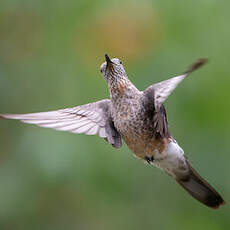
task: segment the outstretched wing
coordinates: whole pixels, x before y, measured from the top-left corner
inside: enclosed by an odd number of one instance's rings
[[[206,61],[206,59],[200,59],[192,65],[184,74],[169,79],[152,85],[145,89],[143,93],[144,95],[144,102],[146,106],[147,107],[152,109],[154,118],[154,125],[155,135],[159,135],[162,137],[169,137],[170,135],[168,128],[168,124],[166,114],[166,112],[164,108],[163,103],[177,86],[180,82],[192,72],[202,66]]]
[[[121,136],[115,128],[112,121],[110,110],[111,103],[110,100],[102,100],[97,102],[96,102],[71,108],[68,108],[54,111],[46,112],[35,113],[23,114],[0,114],[0,118],[10,119],[14,119],[19,120],[25,123],[34,124],[43,127],[57,129],[55,130],[68,131],[74,133],[83,133],[89,135],[97,135],[107,140],[111,144],[115,147],[121,147]]]
[[[144,93],[149,95],[154,102],[155,108],[160,108],[160,107],[167,98],[182,80],[186,77],[192,72],[201,67],[206,61],[206,59],[200,59],[192,65],[191,66],[185,73],[179,76],[174,77],[164,81],[157,83],[154,84],[148,87],[144,92]]]
[[[188,74],[184,74],[179,76],[178,76],[155,84],[151,86],[149,86],[151,87],[145,90],[149,91],[147,90],[153,90],[154,92],[154,101],[155,107],[157,107],[159,108],[167,98],[177,86],[187,75]]]

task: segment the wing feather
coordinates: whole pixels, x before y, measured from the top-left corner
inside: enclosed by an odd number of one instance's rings
[[[167,80],[154,84],[154,89],[155,95],[154,97],[155,105],[160,106],[167,98],[177,86],[187,75],[188,74],[184,74],[184,75],[177,76]]]
[[[19,120],[25,123],[34,124],[41,127],[50,128],[63,131],[67,131],[78,134],[83,133],[89,135],[97,135],[108,140],[109,138],[111,144],[115,144],[114,138],[121,138],[115,127],[110,125],[111,121],[110,106],[110,100],[102,100],[100,101],[76,107],[53,111],[47,112],[34,113],[22,114],[0,114],[0,118],[13,119]],[[117,136],[112,136],[110,132],[107,131],[113,129]],[[119,147],[122,145],[118,145],[114,147]]]
[[[149,109],[151,113],[149,114],[153,114],[154,118],[154,126],[156,134],[156,135],[160,135],[162,137],[168,137],[170,136],[165,108],[164,109],[163,103],[178,85],[181,81],[185,79],[189,74],[203,65],[206,61],[206,59],[200,59],[196,62],[183,74],[158,83],[153,84],[143,91],[144,95],[143,104],[144,102],[145,107]]]
[[[164,102],[173,91],[184,78],[185,78],[191,73],[205,64],[207,60],[205,59],[199,59],[193,64],[189,67],[187,71],[183,74],[169,79],[158,83],[156,83],[148,87],[144,92],[147,96],[149,99],[153,99],[154,100],[154,104],[156,109],[159,109]]]

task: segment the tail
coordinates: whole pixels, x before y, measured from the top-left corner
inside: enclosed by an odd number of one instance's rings
[[[224,200],[222,198],[214,188],[207,182],[192,168],[191,164],[187,161],[189,167],[190,173],[189,177],[185,179],[176,179],[177,182],[192,196],[199,201],[211,208],[216,209],[220,206],[225,204]]]

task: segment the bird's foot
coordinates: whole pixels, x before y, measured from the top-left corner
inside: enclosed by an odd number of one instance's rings
[[[152,156],[148,157],[150,156],[145,156],[144,159],[148,164],[150,164],[154,162],[154,157]]]

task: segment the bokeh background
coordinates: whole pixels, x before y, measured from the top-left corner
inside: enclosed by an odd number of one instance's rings
[[[135,159],[125,145],[119,151],[113,148],[98,137],[78,135],[41,128],[12,121],[0,120],[0,230],[21,230],[104,229],[167,229],[196,229],[221,230],[230,228],[230,171],[229,167],[230,93],[229,57],[230,26],[230,1],[212,0],[207,1],[151,0],[136,1],[120,0],[113,1],[99,0],[95,1],[89,0],[48,1],[40,0],[1,0],[0,5],[0,113],[21,113],[53,110],[87,103],[108,97],[108,90],[105,82],[99,71],[99,66],[104,60],[104,53],[121,58],[131,80],[141,90],[153,83],[182,73],[190,63],[201,57],[209,58],[209,63],[183,82],[166,102],[171,132],[178,141],[195,167],[223,196],[228,204],[217,211],[207,208],[194,200],[170,178],[162,172]]]

